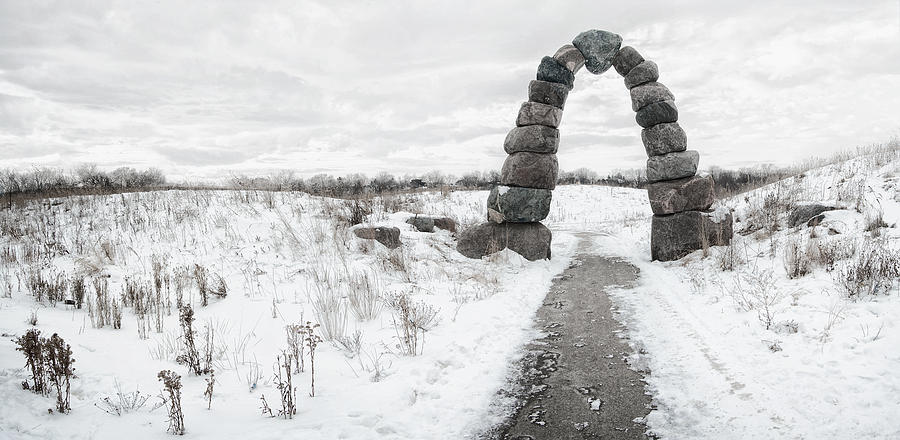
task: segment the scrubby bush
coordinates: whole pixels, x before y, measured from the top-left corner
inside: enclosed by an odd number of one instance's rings
[[[167,431],[176,435],[184,435],[185,431],[184,418],[181,403],[181,377],[169,369],[158,372],[158,380],[163,382],[164,388],[161,397],[168,410],[168,427]]]
[[[49,394],[51,384],[55,388],[57,395],[57,411],[61,413],[67,413],[71,410],[70,403],[70,381],[74,374],[74,360],[70,345],[55,333],[49,338],[41,338],[39,330],[31,329],[15,341],[18,346],[16,350],[22,352],[26,359],[26,366],[31,371],[32,383],[24,382],[22,387],[45,396]]]

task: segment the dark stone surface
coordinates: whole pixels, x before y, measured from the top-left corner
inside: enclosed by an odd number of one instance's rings
[[[648,196],[653,213],[657,215],[671,214],[690,210],[699,211],[707,210],[715,200],[714,182],[711,176],[694,176],[692,177],[648,184]]]
[[[636,285],[639,270],[624,260],[594,255],[578,254],[575,263],[556,278],[536,315],[536,328],[544,330],[545,336],[529,344],[521,363],[521,374],[511,392],[516,398],[517,411],[510,420],[479,439],[590,440],[647,440],[647,428],[641,421],[651,410],[651,399],[642,372],[635,371],[626,360],[636,353],[627,339],[621,336],[624,329],[619,322],[615,306],[609,297],[609,292],[618,288],[630,289]],[[597,409],[592,408],[592,401],[599,404]]]
[[[519,223],[540,221],[546,218],[549,213],[552,196],[552,190],[546,189],[501,186],[492,188],[487,203],[489,221],[498,223],[509,222]]]
[[[553,57],[546,56],[542,58],[537,71],[536,80],[558,83],[563,85],[569,89],[573,88],[574,82],[574,73],[567,68]]]
[[[532,80],[529,84],[528,93],[528,97],[529,101],[553,106],[563,110],[569,89],[563,84],[552,82],[536,80]]]
[[[625,86],[630,89],[638,85],[659,80],[659,74],[658,67],[654,61],[645,60],[633,68],[624,78]]]
[[[581,52],[585,59],[585,66],[589,72],[596,74],[601,74],[610,68],[612,64],[612,59],[620,49],[622,41],[621,36],[607,31],[599,30],[590,30],[580,33],[573,41],[573,45]]]
[[[363,227],[352,230],[357,237],[365,239],[375,240],[391,249],[395,249],[401,245],[400,238],[400,232],[399,228],[393,227]]]
[[[635,117],[636,121],[641,127],[646,128],[663,123],[677,122],[678,118],[678,112],[677,108],[672,100],[667,100],[650,104],[637,111]]]
[[[625,46],[620,49],[612,59],[612,65],[619,74],[624,77],[635,67],[644,61],[644,59],[640,54],[640,53],[630,46]]]
[[[674,96],[668,88],[661,83],[653,81],[643,84],[630,89],[630,94],[632,102],[632,109],[636,112],[650,104],[670,100],[674,100]]]
[[[699,153],[694,150],[689,150],[682,152],[677,152],[648,158],[647,163],[646,175],[649,182],[667,181],[689,177],[695,175],[699,162]]]
[[[696,211],[688,211],[664,216],[654,215],[651,224],[651,256],[652,260],[670,261],[679,259],[696,250],[702,249],[706,246],[727,245],[732,237],[732,213],[723,214],[718,220],[716,213]]]
[[[430,233],[433,232],[435,225],[434,219],[430,217],[422,216],[415,216],[407,218],[406,223],[413,225],[419,232],[426,232]]]
[[[520,108],[516,123],[517,126],[540,125],[556,128],[560,125],[563,111],[550,105],[532,102],[524,102]]]
[[[555,154],[544,154],[524,152],[520,152],[508,156],[501,169],[501,185],[554,190],[558,174],[558,161]]]
[[[788,216],[788,225],[791,227],[795,227],[800,225],[805,222],[806,222],[824,212],[832,210],[840,209],[840,208],[818,204],[809,204],[807,205],[800,205],[793,208]]]
[[[448,217],[441,217],[439,218],[434,218],[433,221],[435,227],[452,232],[457,232],[457,225],[456,221]]]
[[[648,156],[656,156],[676,152],[686,151],[687,145],[687,139],[686,134],[677,122],[658,124],[642,130],[641,136],[646,152]]]
[[[559,141],[559,133],[558,129],[541,125],[529,125],[531,126],[516,127],[509,132],[504,142],[504,149],[507,154],[513,154],[519,152],[529,152],[549,154],[553,154],[557,152]]]
[[[585,61],[584,57],[580,51],[572,45],[571,44],[562,46],[552,57],[574,74],[578,72],[584,65]]]
[[[551,249],[552,233],[547,227],[540,223],[502,223],[486,222],[466,229],[459,234],[457,250],[466,257],[479,259],[483,257],[507,248],[521,255],[531,261],[551,258]]]

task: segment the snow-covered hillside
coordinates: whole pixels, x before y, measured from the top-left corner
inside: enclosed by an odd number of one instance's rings
[[[186,434],[193,438],[380,438],[403,439],[466,438],[502,420],[505,401],[497,392],[515,371],[522,346],[537,335],[531,321],[554,277],[569,265],[576,248],[575,232],[593,232],[595,252],[625,257],[641,269],[640,287],[614,294],[632,341],[641,352],[630,362],[645,370],[657,406],[647,419],[652,431],[665,438],[889,438],[900,434],[897,370],[900,366],[900,326],[893,317],[900,313],[896,283],[877,292],[849,295],[838,280],[865,255],[898,255],[900,233],[894,225],[900,222],[900,159],[861,157],[723,201],[736,213],[734,245],[695,252],[679,262],[649,262],[650,213],[645,191],[593,186],[563,186],[555,189],[551,215],[546,222],[554,234],[553,261],[527,262],[508,250],[479,262],[456,254],[451,232],[420,233],[403,221],[412,213],[447,215],[466,225],[483,220],[485,192],[420,193],[376,199],[368,224],[399,226],[403,245],[397,251],[356,237],[346,222],[351,207],[341,201],[286,192],[180,191],[55,199],[0,212],[0,438],[166,438],[166,408],[152,409],[162,388],[156,373],[168,369],[181,375]],[[72,345],[75,370],[70,414],[48,413],[55,400],[21,389],[29,375],[13,340],[33,326],[47,336],[56,332]],[[277,357],[289,348],[285,327],[310,321],[321,325],[315,333],[332,338],[318,346],[315,359],[315,397],[310,397],[311,367],[291,376],[297,391],[297,413],[291,420],[261,414],[262,395],[276,414],[282,405],[274,377]],[[210,335],[216,382],[210,409],[205,395],[207,375],[197,376],[175,360],[185,347],[176,305],[178,294],[197,313],[194,327],[201,352]],[[436,314],[414,356],[406,354],[396,326],[400,312],[384,304],[406,297],[420,312]],[[122,329],[99,325],[94,280],[116,299],[123,291],[143,299],[122,305]],[[117,390],[153,395],[142,408],[117,417],[101,410],[104,397],[116,398]],[[825,212],[816,227],[784,225],[793,207],[813,202],[840,208]],[[46,297],[59,285],[70,296],[73,278],[85,280],[86,301],[82,309]],[[224,299],[211,294],[205,307],[200,291],[201,278],[209,291],[228,291]],[[366,318],[365,298],[378,297]]]

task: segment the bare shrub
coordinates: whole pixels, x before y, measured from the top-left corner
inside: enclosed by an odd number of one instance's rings
[[[322,342],[322,338],[315,334],[314,330],[318,325],[310,327],[307,323],[308,329],[306,333],[306,345],[309,349],[311,380],[311,387],[310,396],[315,398],[315,354],[318,344]]]
[[[183,305],[180,310],[179,321],[182,329],[183,345],[183,351],[176,358],[176,362],[183,365],[187,365],[191,371],[198,376],[205,373],[201,367],[200,355],[195,342],[195,332],[193,328],[194,317],[194,313],[190,305]]]
[[[126,393],[122,391],[121,384],[117,381],[115,383],[116,395],[104,397],[94,404],[95,407],[109,414],[119,416],[128,413],[137,411],[142,408],[150,397],[149,395],[142,395],[138,388],[135,391]]]
[[[809,269],[809,260],[805,245],[802,236],[798,236],[793,238],[788,239],[784,249],[783,262],[786,273],[789,278],[794,279],[801,277],[807,274]]]
[[[169,369],[158,372],[158,380],[163,381],[164,389],[160,396],[164,403],[168,409],[168,427],[167,432],[177,435],[184,435],[185,431],[184,420],[181,404],[181,377]]]
[[[424,334],[435,327],[439,322],[438,316],[439,310],[423,302],[413,302],[406,293],[398,293],[388,296],[387,305],[394,311],[393,323],[401,351],[405,354],[412,356],[419,354],[424,349]]]
[[[878,240],[869,242],[858,252],[856,258],[839,269],[834,276],[836,284],[850,297],[859,297],[867,295],[875,295],[889,292],[900,276],[900,252],[890,249],[885,241]]]
[[[851,239],[840,238],[829,240],[821,239],[816,241],[816,250],[812,255],[811,261],[816,262],[824,267],[826,271],[831,272],[835,267],[836,262],[850,258],[856,254],[857,246],[855,241]]]
[[[73,357],[70,345],[55,333],[49,338],[41,338],[39,330],[31,329],[15,341],[18,346],[16,350],[22,352],[26,359],[26,366],[30,369],[32,376],[32,382],[30,386],[27,382],[23,382],[23,388],[29,389],[38,394],[48,396],[51,384],[57,391],[57,411],[61,413],[67,413],[71,410],[70,403],[70,381],[74,374],[74,369],[72,365],[75,361]]]
[[[361,321],[367,321],[376,318],[380,313],[383,307],[382,297],[377,279],[371,278],[367,272],[360,272],[349,275],[348,286],[348,297],[351,310],[357,319]]]
[[[776,305],[784,298],[785,294],[778,286],[771,271],[746,271],[735,276],[729,293],[738,307],[745,311],[756,311],[758,319],[765,325],[768,331],[776,320]]]
[[[715,257],[717,266],[723,271],[732,271],[744,262],[743,258],[737,250],[735,240],[731,240],[726,246],[719,246]]]
[[[273,366],[274,372],[274,381],[280,393],[282,409],[278,411],[278,416],[291,420],[296,413],[296,387],[293,386],[292,381],[291,366],[292,362],[290,354],[283,352],[281,355],[277,356],[275,365]]]
[[[316,319],[321,325],[323,338],[330,341],[337,340],[345,335],[348,322],[348,308],[346,302],[335,292],[329,290],[327,286],[323,286],[317,283],[315,295],[311,299],[311,301]]]

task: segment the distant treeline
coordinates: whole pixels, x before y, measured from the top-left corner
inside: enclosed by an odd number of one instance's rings
[[[0,170],[0,193],[10,205],[14,196],[24,199],[80,194],[108,193],[160,189],[227,189],[299,191],[315,195],[334,197],[355,197],[428,188],[445,190],[460,189],[488,189],[500,184],[499,171],[475,171],[456,176],[438,171],[433,171],[420,175],[397,176],[384,172],[371,177],[358,173],[338,177],[327,174],[319,174],[304,178],[291,171],[282,171],[266,176],[251,177],[242,175],[232,175],[223,182],[214,185],[168,184],[165,175],[157,168],[142,170],[126,167],[105,171],[92,164],[84,164],[70,170],[43,167],[24,170]],[[889,142],[840,152],[824,158],[813,158],[792,167],[778,167],[768,164],[731,170],[714,167],[707,171],[713,178],[720,196],[737,194],[822,166],[865,155],[889,155],[894,158],[900,151],[900,141],[893,139]],[[618,170],[603,176],[587,168],[579,168],[571,171],[559,171],[558,181],[559,185],[578,184],[644,188],[648,183],[643,169]]]

